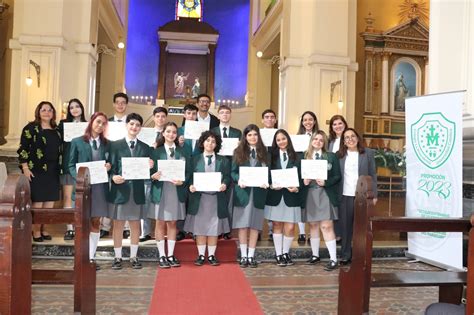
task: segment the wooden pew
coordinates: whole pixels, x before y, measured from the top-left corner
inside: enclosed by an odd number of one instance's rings
[[[74,288],[74,312],[79,312],[83,314],[95,314],[96,304],[96,277],[95,264],[89,263],[90,201],[90,194],[89,173],[87,168],[79,168],[76,185],[76,207],[72,209],[57,208],[51,209],[31,209],[30,189],[28,181],[24,175],[10,175],[0,196],[0,254],[2,258],[0,262],[0,314],[31,314],[31,284],[72,284]],[[50,270],[32,269],[31,260],[31,223],[38,224],[74,224],[76,234],[74,242],[74,270]]]
[[[341,268],[339,278],[338,314],[350,315],[355,314],[365,314],[369,312],[370,287],[397,287],[420,286],[439,286],[439,302],[460,304],[464,284],[468,283],[466,314],[474,314],[474,240],[474,214],[470,220],[464,219],[432,219],[397,217],[375,217],[373,204],[372,200],[374,196],[371,190],[371,178],[367,176],[361,176],[358,181],[355,202],[354,226],[353,235],[353,252],[352,263],[349,268]],[[412,232],[469,232],[468,265],[473,267],[467,272],[454,272],[448,271],[375,273],[371,273],[372,259],[373,231],[389,231]]]

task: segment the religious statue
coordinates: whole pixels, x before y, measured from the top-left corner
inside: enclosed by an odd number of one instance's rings
[[[403,74],[400,74],[396,82],[395,87],[395,105],[394,107],[395,111],[405,111],[405,98],[409,96],[409,90],[406,86],[404,80]]]
[[[200,94],[200,84],[199,79],[197,76],[195,79],[195,82],[192,88],[192,97],[195,98]]]
[[[184,72],[178,73],[180,72],[176,72],[174,76],[175,98],[176,97],[184,97],[184,92],[185,82],[188,78],[189,74],[189,72],[185,77]]]

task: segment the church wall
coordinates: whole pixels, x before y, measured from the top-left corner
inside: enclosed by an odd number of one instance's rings
[[[5,143],[4,137],[7,133],[8,129],[8,123],[10,100],[10,83],[11,69],[12,55],[11,50],[8,49],[8,40],[11,38],[13,29],[13,20],[14,0],[4,0],[3,2],[9,5],[9,9],[3,12],[0,22],[0,144]]]

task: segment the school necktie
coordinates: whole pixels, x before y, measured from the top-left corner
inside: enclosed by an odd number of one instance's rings
[[[133,141],[130,141],[130,149],[132,149],[132,151],[135,147],[135,141],[131,140]]]
[[[97,145],[97,141],[94,139],[92,143],[92,146],[94,150],[97,150],[98,149]]]
[[[172,157],[172,159],[175,155],[175,149],[176,148],[172,147],[170,149],[169,147],[170,153],[170,157]]]
[[[159,131],[156,132],[156,137],[155,142],[158,142],[159,137],[160,139],[161,132]]]
[[[286,162],[287,160],[287,154],[285,151],[283,154],[283,161]]]
[[[252,149],[251,152],[251,156],[254,160],[256,158],[256,154],[255,149]]]
[[[228,137],[227,131],[227,127],[223,127],[223,137],[226,138]]]
[[[120,119],[118,119],[117,122],[122,122],[122,120]]]
[[[213,155],[208,155],[206,156],[208,160],[207,163],[207,165],[211,165],[212,163],[212,159]]]
[[[320,157],[319,153],[316,153],[315,155],[315,159],[318,160],[320,159]]]

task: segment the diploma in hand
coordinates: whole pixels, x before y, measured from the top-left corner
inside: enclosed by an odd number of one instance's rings
[[[148,179],[150,178],[150,166],[148,157],[122,157],[122,177],[127,180]]]
[[[266,129],[268,128],[263,128],[261,129],[260,130],[260,134],[263,142],[266,147],[271,147],[273,142],[273,139],[275,134],[278,129],[272,128]]]
[[[308,148],[310,141],[311,137],[309,135],[303,134],[305,135],[292,135],[290,136],[295,152],[305,152]]]
[[[186,139],[192,139],[196,140],[200,138],[202,132],[209,130],[210,123],[206,122],[199,121],[195,121],[187,120],[185,124],[185,128],[184,137]]]
[[[121,139],[125,137],[127,133],[126,128],[126,124],[123,122],[108,122],[107,139],[113,141],[115,141]]]
[[[298,169],[295,167],[287,169],[279,169],[271,170],[272,185],[275,187],[289,188],[290,187],[299,187],[298,173]]]
[[[304,179],[314,179],[312,180],[318,179],[325,180],[327,179],[328,165],[327,160],[301,160],[301,177]]]
[[[105,160],[102,160],[98,161],[86,162],[80,163],[76,163],[76,172],[78,171],[80,167],[89,167],[90,183],[91,185],[95,184],[106,183],[108,182],[108,177],[107,170],[105,166],[106,162]]]
[[[193,172],[193,184],[197,191],[210,192],[218,192],[222,184],[221,179],[221,172]]]
[[[241,166],[239,169],[239,183],[248,187],[260,187],[264,185],[268,185],[268,167],[245,167]]]
[[[218,153],[219,155],[226,156],[233,156],[233,155],[235,148],[237,148],[239,141],[239,139],[237,138],[222,138],[222,145],[220,150]]]
[[[78,123],[72,122],[66,122],[68,123],[64,123],[64,140],[65,142],[69,142],[73,139],[77,137],[83,136],[85,132],[85,130],[88,124],[87,122],[76,122]]]
[[[157,132],[155,128],[145,127],[143,127],[137,137],[140,140],[150,146],[153,146],[156,140]]]
[[[157,160],[157,169],[161,174],[159,181],[185,181],[185,160]]]

